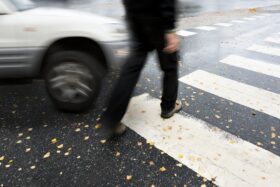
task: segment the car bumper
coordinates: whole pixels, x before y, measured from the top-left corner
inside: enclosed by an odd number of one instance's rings
[[[125,62],[130,52],[129,51],[130,42],[128,41],[118,41],[114,42],[106,42],[102,44],[102,47],[106,57],[107,61],[108,67],[112,69],[119,69]]]

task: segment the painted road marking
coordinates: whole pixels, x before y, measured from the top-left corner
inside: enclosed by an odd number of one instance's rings
[[[254,45],[250,47],[249,46],[248,50],[257,52],[267,54],[269,55],[280,56],[280,48],[272,47],[261,45]]]
[[[218,30],[217,29],[216,27],[208,26],[202,26],[200,27],[196,27],[196,29],[208,31]]]
[[[218,96],[245,106],[253,109],[280,119],[280,94],[278,94],[262,89],[249,85],[239,82],[210,73],[200,70],[194,72],[181,78],[180,81],[184,83],[197,88]]]
[[[266,42],[270,42],[280,44],[280,37],[269,37],[265,39]]]
[[[154,143],[155,147],[161,150],[207,179],[212,181],[219,186],[235,187],[244,186],[278,186],[280,183],[280,157],[268,151],[217,128],[210,125],[205,122],[190,116],[177,114],[170,119],[164,120],[159,117],[160,113],[160,100],[152,98],[147,93],[133,98],[123,122],[129,127],[148,141]]]
[[[228,27],[232,26],[234,24],[226,23],[215,23],[217,24],[213,24],[217,26]]]
[[[244,17],[246,18],[242,18],[245,20],[252,21],[256,20],[256,18]]]
[[[181,31],[177,31],[177,34],[184,37],[195,35],[197,34],[197,33],[184,30],[179,30]]]
[[[245,23],[245,21],[237,20],[233,20],[230,22],[237,23]]]
[[[233,66],[246,69],[252,71],[253,71],[271,76],[273,76],[277,78],[280,78],[280,65],[271,64],[271,63],[263,61],[256,60],[240,56],[236,55],[231,55],[225,58],[226,59],[221,60],[222,63]]]
[[[257,15],[252,17],[259,18],[265,18],[265,16]]]

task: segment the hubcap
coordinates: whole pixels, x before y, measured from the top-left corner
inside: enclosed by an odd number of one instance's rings
[[[63,102],[74,103],[79,103],[86,102],[91,95],[94,93],[93,86],[94,79],[89,69],[84,65],[72,62],[66,62],[54,67],[50,72],[48,78],[49,89],[53,97],[58,100]]]

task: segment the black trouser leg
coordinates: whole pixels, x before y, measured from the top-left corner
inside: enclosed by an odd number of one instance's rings
[[[128,104],[134,89],[144,65],[147,57],[147,51],[142,51],[135,49],[137,50],[134,50],[122,69],[120,76],[112,92],[111,98],[110,99],[108,103],[108,107],[101,119],[101,123],[105,124],[108,127],[113,129],[116,127],[123,117],[127,109]]]
[[[164,111],[168,111],[173,109],[175,105],[177,97],[178,91],[178,54],[177,52],[170,54],[165,53],[160,49],[157,50],[161,68],[164,72],[163,85],[163,92],[162,96],[161,109]]]

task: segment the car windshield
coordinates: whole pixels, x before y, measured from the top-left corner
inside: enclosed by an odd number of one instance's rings
[[[34,8],[35,7],[34,3],[30,0],[10,0],[11,3],[15,6],[18,11],[22,11]]]

